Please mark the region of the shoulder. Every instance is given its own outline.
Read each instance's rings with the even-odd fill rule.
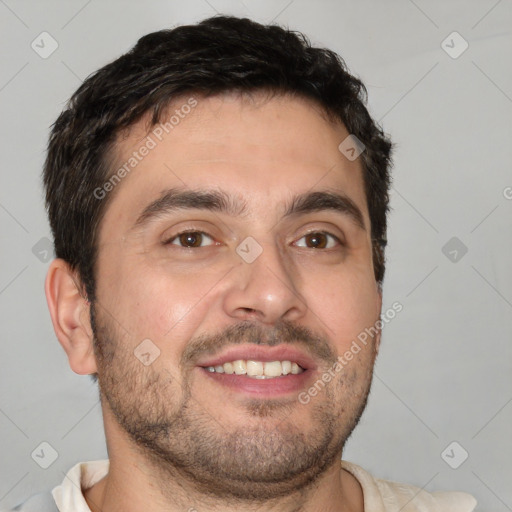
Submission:
[[[50,491],[35,494],[9,511],[0,511],[1,512],[57,512],[61,511],[86,512],[91,512],[82,493],[82,489],[87,489],[93,485],[108,473],[109,465],[108,459],[104,460],[90,461],[78,463],[69,470],[61,484],[55,487]]]
[[[428,492],[416,486],[375,478],[361,467],[343,460],[342,467],[354,475],[362,487],[365,503],[371,506],[371,510],[386,512],[435,512],[472,512],[478,503],[475,498],[466,492]]]
[[[440,512],[472,512],[475,508],[477,503],[475,498],[468,493],[455,491],[445,492],[428,492],[415,486],[380,479],[376,479],[376,483],[383,497],[384,502],[390,510],[416,511],[421,512],[425,511]]]

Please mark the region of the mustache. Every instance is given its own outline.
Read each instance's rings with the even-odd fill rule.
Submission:
[[[299,326],[285,320],[281,320],[271,327],[266,328],[262,324],[251,321],[246,321],[231,325],[216,334],[204,334],[192,339],[187,346],[181,357],[180,366],[194,365],[199,358],[207,356],[213,356],[223,351],[226,347],[241,344],[250,344],[274,346],[287,343],[301,346],[307,350],[311,356],[332,365],[338,359],[336,354],[325,337],[314,334],[308,327]]]

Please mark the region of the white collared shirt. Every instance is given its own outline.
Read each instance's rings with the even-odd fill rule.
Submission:
[[[341,466],[355,477],[360,484],[363,491],[365,512],[472,512],[477,504],[475,498],[465,492],[435,492],[431,493],[414,486],[375,478],[369,473],[355,464],[345,461],[341,461]],[[51,491],[59,512],[91,512],[81,490],[90,488],[107,474],[109,469],[109,460],[100,460],[79,463],[70,469],[62,483]],[[27,500],[26,504],[16,509],[21,512],[35,510]],[[39,505],[38,512],[47,511]]]

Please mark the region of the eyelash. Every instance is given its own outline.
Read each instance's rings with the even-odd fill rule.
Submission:
[[[178,233],[172,237],[163,242],[163,245],[176,245],[181,248],[188,249],[196,249],[203,248],[203,246],[193,247],[188,247],[180,245],[175,244],[171,243],[180,237],[180,236],[188,234],[198,234],[205,235],[213,241],[213,237],[207,233],[203,231],[197,230],[187,230]],[[340,246],[344,245],[342,241],[335,235],[329,232],[325,231],[310,231],[302,236],[299,240],[305,237],[312,235],[316,235],[320,234],[325,235],[334,239]],[[325,248],[322,250],[334,249],[331,247]]]

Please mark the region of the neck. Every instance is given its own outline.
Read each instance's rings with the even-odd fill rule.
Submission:
[[[185,478],[163,478],[163,473],[170,474],[166,471],[156,470],[149,461],[111,457],[109,473],[92,487],[84,491],[84,496],[92,512],[137,512],[141,510],[151,510],[155,512],[217,512],[221,510],[227,512],[364,512],[362,489],[355,477],[341,468],[340,459],[336,460],[313,484],[282,497],[256,502],[250,500],[230,499],[202,493],[195,485]]]
[[[295,475],[294,481],[261,483],[256,483],[244,489],[237,481],[231,486],[225,481],[218,483],[201,481],[201,467],[193,474],[188,470],[179,469],[176,464],[151,456],[147,449],[136,444],[128,435],[111,417],[110,411],[106,409],[104,413],[107,444],[110,462],[108,474],[91,488],[84,491],[84,496],[92,512],[138,512],[145,509],[154,512],[219,512],[278,512],[364,512],[362,488],[355,477],[341,468],[341,450],[333,454],[332,460],[321,473],[308,479],[308,475],[302,474]]]

